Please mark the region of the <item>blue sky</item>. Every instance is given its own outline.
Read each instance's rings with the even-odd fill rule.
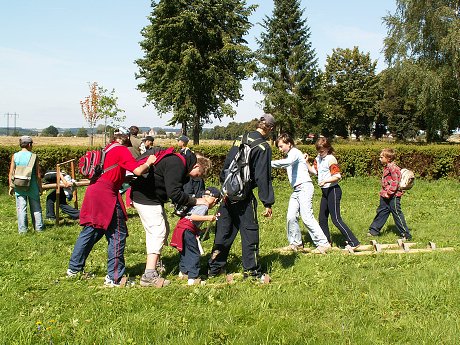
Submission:
[[[148,24],[147,17],[151,10],[150,1],[132,0],[82,0],[74,1],[52,0],[0,0],[0,127],[6,127],[7,121],[6,113],[17,113],[16,123],[18,127],[43,128],[53,125],[57,127],[79,127],[87,125],[82,116],[79,103],[89,93],[88,82],[96,81],[109,90],[114,88],[121,108],[125,110],[126,120],[125,124],[151,127],[164,126],[169,118],[166,114],[160,118],[152,105],[144,107],[145,95],[136,89],[138,82],[134,77],[138,66],[133,62],[143,55],[138,43],[142,38],[139,31]],[[310,28],[312,45],[316,52],[320,68],[324,69],[325,57],[331,54],[333,48],[352,48],[357,45],[363,53],[369,52],[372,59],[378,61],[378,71],[386,67],[381,52],[386,30],[381,18],[389,12],[394,13],[396,4],[394,0],[335,0],[311,1],[301,0],[302,6]],[[252,90],[252,80],[243,81],[244,100],[239,103],[234,121],[241,122],[257,117],[262,113],[260,102],[262,98],[260,94]],[[254,25],[246,38],[251,48],[256,49],[255,38],[260,35],[260,23],[264,17],[272,14],[273,4],[270,0],[259,1],[247,0],[247,4],[259,4],[258,8],[249,19]],[[213,125],[225,125],[231,120],[227,119],[222,122],[216,120]],[[10,117],[10,128],[14,118]]]

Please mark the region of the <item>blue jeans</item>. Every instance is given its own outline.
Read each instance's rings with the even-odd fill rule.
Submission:
[[[33,226],[36,231],[43,231],[42,209],[41,208],[40,199],[35,199],[25,195],[16,195],[16,205],[18,224],[18,229],[19,233],[26,233],[28,230],[27,207],[27,202],[29,202],[30,213]]]
[[[187,274],[189,279],[195,279],[199,277],[200,265],[200,252],[197,239],[195,235],[190,231],[186,230],[183,234],[183,249],[180,255],[180,262],[179,266],[181,272]]]
[[[94,245],[105,235],[108,245],[107,274],[112,281],[118,284],[125,272],[125,265],[124,252],[127,234],[127,229],[122,209],[118,201],[117,201],[113,216],[110,224],[107,230],[95,228],[91,226],[84,226],[80,233],[73,250],[70,260],[68,268],[74,271],[83,271],[87,259]]]

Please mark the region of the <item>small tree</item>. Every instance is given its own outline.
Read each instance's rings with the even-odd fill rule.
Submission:
[[[112,124],[122,121],[124,117],[118,115],[119,112],[124,112],[124,110],[118,108],[117,102],[118,98],[114,96],[115,92],[113,88],[111,92],[101,86],[98,86],[97,81],[92,83],[89,83],[90,93],[83,101],[80,101],[82,112],[85,119],[88,123],[90,128],[90,145],[93,145],[94,128],[97,122],[102,119],[105,119],[105,127],[107,127],[107,120],[109,117],[112,121]]]
[[[76,134],[77,137],[88,137],[88,134],[86,128],[83,127],[79,129]]]
[[[51,125],[50,126],[42,130],[42,131],[41,135],[47,137],[57,137],[57,136],[59,132],[57,128]]]
[[[63,133],[63,137],[73,137],[73,132],[69,129],[65,130]]]

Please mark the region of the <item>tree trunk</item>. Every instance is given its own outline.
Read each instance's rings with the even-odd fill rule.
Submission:
[[[199,137],[201,130],[200,121],[201,117],[199,113],[196,113],[193,120],[193,144],[195,145],[199,145]]]

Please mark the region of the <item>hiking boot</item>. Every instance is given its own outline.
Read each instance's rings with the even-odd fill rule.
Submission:
[[[165,279],[161,277],[157,273],[150,276],[146,276],[145,274],[142,275],[140,279],[140,285],[144,287],[155,287],[160,288],[166,286],[170,284],[170,281]]]
[[[213,272],[210,270],[208,270],[208,277],[211,278],[218,277],[216,276],[226,275],[226,269],[224,268],[220,268],[217,272]]]

